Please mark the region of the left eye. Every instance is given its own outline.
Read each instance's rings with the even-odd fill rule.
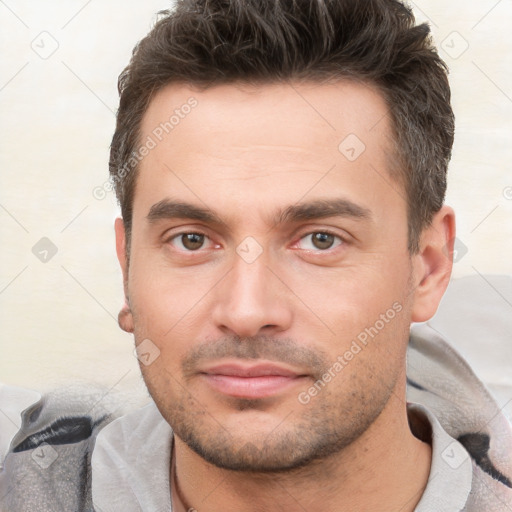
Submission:
[[[338,246],[342,244],[342,239],[337,236],[327,232],[315,232],[307,235],[301,238],[298,245],[301,249],[310,250],[326,250],[331,249]]]
[[[202,248],[206,244],[209,239],[206,235],[199,233],[182,233],[175,236],[170,239],[171,244],[181,250],[188,251],[196,251]]]

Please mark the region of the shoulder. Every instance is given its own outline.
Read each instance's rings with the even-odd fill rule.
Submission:
[[[3,413],[0,425],[0,482],[1,510],[62,510],[64,505],[65,510],[92,511],[90,460],[96,436],[101,429],[116,417],[112,400],[100,400],[106,390],[90,387],[86,389],[68,388],[42,394],[34,391],[5,385],[0,388],[0,407]]]
[[[98,435],[92,457],[92,495],[94,503],[101,509],[114,506],[114,510],[122,510],[126,512],[145,510],[170,510],[170,490],[169,483],[170,465],[173,436],[170,426],[161,415],[154,402],[112,421]]]
[[[499,302],[505,303],[497,293],[495,299],[482,290],[477,292],[484,285],[493,291],[484,279],[478,284],[472,279],[458,285],[457,293],[444,303],[439,313],[444,320],[413,326],[408,351],[407,380],[408,384],[407,395],[409,402],[420,404],[430,411],[444,431],[457,443],[447,450],[439,463],[447,470],[458,454],[461,461],[465,456],[471,461],[472,481],[465,511],[495,510],[508,510],[512,505],[512,428],[500,400],[476,374],[475,369],[489,383],[487,368],[474,363],[470,366],[458,350],[462,350],[468,359],[477,348],[489,358],[489,346],[504,347],[492,355],[497,359],[503,358],[509,348],[501,334],[507,325],[506,332],[510,332],[512,317]],[[499,281],[493,280],[494,284],[507,284],[509,280]],[[485,306],[477,310],[483,296]],[[506,292],[507,286],[499,288]],[[490,313],[482,316],[483,311]]]

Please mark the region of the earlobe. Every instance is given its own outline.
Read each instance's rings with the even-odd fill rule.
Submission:
[[[455,235],[455,215],[451,207],[443,206],[434,216],[431,225],[422,232],[420,242],[420,251],[413,256],[414,280],[414,298],[411,318],[413,322],[423,322],[429,320],[435,313],[450,280],[453,262],[453,250]]]
[[[123,218],[116,218],[115,223],[116,251],[118,260],[120,264],[123,276],[123,281],[125,301],[118,315],[118,321],[120,328],[129,333],[133,333],[134,329],[133,322],[133,317],[129,303],[128,284],[128,266],[126,252],[126,236]]]
[[[121,329],[129,333],[133,333],[134,331],[133,316],[129,305],[128,298],[125,298],[125,302],[118,315],[118,323]]]

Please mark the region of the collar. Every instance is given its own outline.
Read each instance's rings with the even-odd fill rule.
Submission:
[[[446,432],[432,412],[422,405],[415,403],[409,403],[407,409],[412,432],[417,437],[431,445],[432,451],[432,458],[429,478],[421,499],[414,512],[446,512],[461,511],[467,502],[472,486],[473,471],[471,459],[466,449]]]
[[[92,458],[92,492],[94,505],[99,511],[121,510],[127,512],[171,511],[170,467],[173,439],[172,429],[159,413],[156,404],[152,403],[112,422],[99,433]],[[450,512],[462,510],[468,499],[472,482],[472,465],[470,457],[462,445],[446,433],[437,419],[425,406],[409,402],[408,411],[413,434],[432,445],[432,460],[429,480],[415,512]]]

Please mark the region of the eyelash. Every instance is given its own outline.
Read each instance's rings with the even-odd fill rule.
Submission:
[[[316,250],[312,249],[302,249],[311,253],[316,253],[320,254],[324,253],[328,253],[334,250],[341,245],[346,245],[348,242],[346,238],[328,229],[323,229],[321,230],[310,231],[301,235],[293,245],[294,246],[298,245],[299,242],[307,237],[317,234],[324,234],[332,236],[340,242],[332,247],[326,248],[325,250],[319,249]],[[185,235],[199,235],[212,242],[212,239],[205,233],[201,231],[183,231],[168,237],[165,241],[166,244],[172,244],[173,240],[179,239]],[[179,251],[192,254],[196,253],[196,254],[200,253],[203,248],[202,247],[196,250],[178,249]]]

